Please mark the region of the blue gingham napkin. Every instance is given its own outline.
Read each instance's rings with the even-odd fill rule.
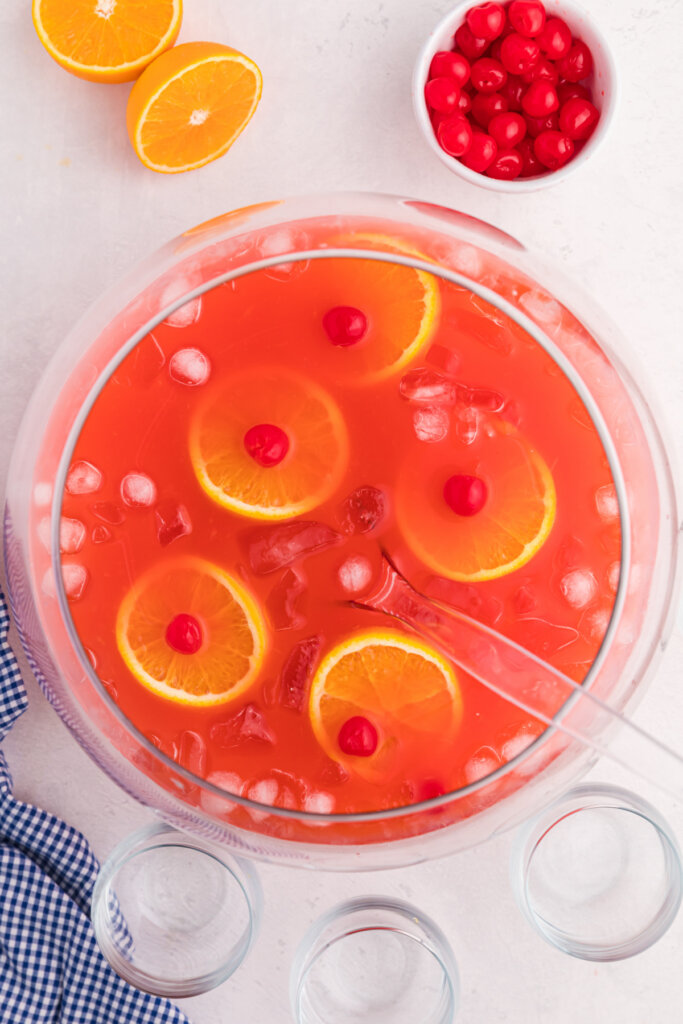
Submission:
[[[12,794],[12,779],[5,757],[0,748],[0,1024],[188,1024],[187,1018],[171,1002],[139,992],[118,977],[99,952],[89,918],[90,898],[100,866],[82,834],[45,811],[17,801]],[[27,698],[18,666],[7,640],[9,616],[4,597],[0,591],[0,743],[27,706]]]

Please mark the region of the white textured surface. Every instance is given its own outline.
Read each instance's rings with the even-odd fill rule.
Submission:
[[[436,0],[298,0],[293,3],[187,0],[181,41],[209,38],[235,45],[256,59],[264,71],[264,98],[254,121],[226,158],[191,175],[161,178],[141,167],[128,145],[123,118],[128,87],[88,85],[64,73],[44,54],[31,26],[29,0],[2,0],[0,7],[0,108],[2,112],[2,305],[0,343],[0,488],[4,486],[10,451],[23,408],[48,356],[86,305],[134,261],[180,231],[235,206],[310,190],[362,189],[411,194],[478,214],[549,254],[599,299],[624,330],[644,366],[657,407],[667,414],[672,439],[683,427],[681,282],[683,278],[683,143],[677,115],[683,6],[679,0],[591,0],[590,8],[612,39],[622,74],[623,105],[612,135],[593,163],[558,188],[516,199],[485,192],[454,178],[429,152],[412,121],[409,72],[420,42],[449,6]],[[683,1017],[683,915],[659,945],[633,961],[604,967],[572,960],[548,948],[529,928],[514,907],[507,879],[508,835],[481,849],[430,865],[371,876],[326,876],[262,869],[267,906],[262,934],[249,962],[221,989],[184,1004],[196,1024],[283,1024],[290,1019],[287,997],[288,970],[294,946],[312,919],[338,899],[371,892],[399,894],[430,911],[451,937],[462,973],[462,1024],[576,1024],[672,1024]],[[19,796],[56,812],[84,831],[101,857],[127,832],[150,818],[92,765],[45,702],[26,668],[32,706],[6,743]],[[683,619],[679,611],[677,629],[636,720],[681,746],[683,707],[679,667],[683,658]],[[657,803],[683,837],[683,807],[623,778]],[[615,780],[613,771],[598,765],[594,777]]]

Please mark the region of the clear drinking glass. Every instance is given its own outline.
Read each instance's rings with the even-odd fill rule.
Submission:
[[[451,947],[441,929],[419,909],[402,900],[371,896],[359,898],[338,905],[314,923],[300,944],[292,967],[290,992],[293,1015],[297,1024],[345,1024],[356,1020],[368,1024],[448,1024],[455,1019],[459,990],[458,971]]]
[[[608,785],[585,785],[573,789],[520,829],[511,860],[511,878],[516,900],[529,921],[548,943],[577,958],[603,962],[624,959],[642,952],[658,940],[672,924],[680,906],[683,887],[680,852],[669,825],[652,805],[628,790]]]
[[[216,987],[232,975],[245,958],[254,941],[260,923],[262,896],[259,881],[251,865],[204,841],[187,835],[165,824],[157,822],[130,835],[116,847],[102,867],[92,897],[92,920],[99,947],[111,966],[129,983],[145,991],[174,998],[196,995]]]

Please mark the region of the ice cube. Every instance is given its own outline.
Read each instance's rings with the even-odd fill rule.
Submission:
[[[244,781],[234,772],[212,771],[206,777],[206,781],[229,794],[240,796],[244,787]],[[216,817],[220,817],[232,812],[236,806],[233,802],[202,790],[200,797],[202,807],[207,813]]]
[[[426,356],[426,361],[432,366],[436,367],[448,376],[454,376],[459,372],[461,364],[461,359],[459,355],[451,349],[446,346],[437,344],[431,346]]]
[[[458,384],[457,387],[457,401],[466,406],[471,406],[489,412],[500,412],[505,404],[505,398],[501,393],[487,388]]]
[[[384,517],[386,509],[386,500],[383,491],[372,485],[362,485],[355,490],[343,501],[341,523],[342,527],[346,533],[366,534],[378,526]]]
[[[129,387],[137,385],[148,386],[161,371],[166,361],[164,352],[153,334],[149,333],[135,348],[127,357],[119,367],[114,377],[117,382]]]
[[[275,630],[298,628],[303,624],[303,617],[297,613],[296,608],[297,599],[305,592],[305,583],[303,575],[292,568],[288,568],[266,599],[266,606],[271,624]]]
[[[212,725],[209,731],[210,739],[218,746],[226,749],[238,746],[250,740],[255,740],[270,744],[275,744],[276,740],[275,734],[268,726],[263,712],[254,704],[250,703],[226,721],[219,722]]]
[[[442,441],[447,437],[450,426],[450,417],[447,409],[440,407],[424,407],[415,410],[413,414],[413,425],[417,439],[426,443],[437,443]]]
[[[547,293],[535,290],[529,290],[519,297],[518,303],[531,319],[538,323],[552,336],[556,336],[561,331],[563,316],[563,307]]]
[[[500,767],[501,763],[499,756],[494,749],[489,746],[482,746],[469,758],[465,765],[464,770],[465,778],[467,783],[471,784],[486,777]]]
[[[98,524],[93,529],[91,533],[91,539],[94,544],[100,544],[108,542],[112,539],[112,534],[108,527],[102,524]]]
[[[244,789],[244,796],[255,802],[270,806],[274,806],[291,810],[302,807],[306,796],[306,790],[302,782],[289,772],[278,769],[273,769],[260,779],[251,780]],[[250,808],[249,812],[256,821],[268,816],[262,812]]]
[[[314,521],[297,520],[292,522],[273,526],[250,532],[245,538],[247,545],[249,562],[253,571],[258,574],[266,574],[288,566],[299,559],[339,544],[342,540],[342,536],[325,523]]]
[[[155,521],[157,537],[161,546],[165,547],[175,540],[192,532],[192,526],[187,509],[183,505],[177,504],[173,500],[165,499],[158,503],[155,509]]]
[[[82,596],[88,581],[89,575],[87,569],[82,565],[75,563],[62,564],[62,578],[65,592],[68,599],[73,600],[77,600]]]
[[[515,592],[513,596],[513,604],[515,611],[518,615],[525,615],[534,610],[537,605],[537,598],[531,585],[527,584],[522,584]]]
[[[591,643],[596,643],[602,641],[609,626],[611,615],[610,611],[604,608],[590,609],[583,614],[579,622],[579,629],[582,636],[585,640]]]
[[[197,297],[187,301],[166,318],[162,323],[175,328],[185,328],[196,322],[201,315],[202,303],[201,297]],[[185,278],[178,277],[172,281],[162,290],[159,301],[161,309],[165,308],[184,295],[193,290],[197,283]]]
[[[205,384],[211,375],[211,365],[207,356],[197,348],[184,348],[174,353],[171,357],[169,363],[169,373],[172,379],[185,386],[193,387]]]
[[[539,656],[547,658],[572,644],[578,637],[578,632],[575,628],[556,624],[537,617],[525,617],[518,620],[520,626],[519,643]]]
[[[349,772],[339,763],[328,759],[319,776],[319,780],[327,785],[334,786],[342,784],[348,781],[350,777]]]
[[[39,507],[45,507],[50,505],[52,498],[52,484],[44,482],[40,482],[35,485],[33,493],[34,501],[35,505]]]
[[[458,243],[449,248],[449,261],[452,266],[470,279],[477,280],[483,275],[484,265],[480,251],[472,245]]]
[[[609,567],[607,573],[607,580],[609,588],[613,593],[617,592],[620,577],[621,565],[620,561],[614,561]]]
[[[102,484],[102,472],[86,460],[81,460],[72,464],[68,472],[66,480],[66,488],[67,492],[73,495],[77,495],[93,493],[99,490]]]
[[[479,414],[476,408],[470,406],[459,409],[455,415],[455,433],[458,440],[462,443],[469,446],[476,440],[479,432]]]
[[[109,525],[121,525],[125,520],[125,516],[122,508],[113,502],[101,502],[90,505],[89,507],[94,516]]]
[[[50,552],[51,542],[51,521],[49,516],[44,516],[39,521],[37,527],[37,534],[40,541],[46,550]]]
[[[437,370],[429,367],[422,367],[411,370],[402,377],[399,383],[399,390],[401,397],[410,402],[429,405],[454,405],[456,398],[456,385],[454,381],[444,374]]]
[[[373,573],[371,561],[364,556],[356,554],[348,557],[339,567],[338,575],[341,586],[348,594],[357,594],[366,588],[372,580]]]
[[[49,597],[56,597],[56,592],[55,577],[52,568],[48,568],[43,575],[41,582],[41,589],[44,594]]]
[[[310,243],[308,237],[305,233],[282,227],[268,232],[259,238],[258,247],[262,258],[287,254],[294,254],[298,251],[307,249]],[[284,281],[293,280],[305,272],[309,264],[309,260],[297,260],[290,262],[283,262],[267,268],[264,272],[266,276],[275,280]]]
[[[147,738],[154,746],[171,759],[177,761],[178,757],[178,746],[174,741],[167,739],[161,739],[157,734],[152,733],[147,734]]]
[[[503,605],[501,600],[489,594],[485,594],[475,586],[457,581],[435,576],[428,580],[425,589],[427,595],[489,625],[495,625],[502,616],[503,612]]]
[[[206,775],[207,763],[207,751],[206,744],[202,736],[191,730],[185,730],[180,733],[178,748],[178,762],[191,773],[202,778]]]
[[[304,799],[304,810],[311,813],[324,814],[329,814],[333,813],[335,805],[335,800],[332,794],[322,791],[312,791],[307,794]]]
[[[585,564],[586,558],[585,548],[581,540],[570,535],[565,537],[559,546],[554,560],[559,569],[565,570],[579,567]]]
[[[86,536],[86,530],[84,524],[79,520],[67,517],[61,517],[60,522],[60,552],[63,554],[74,554],[81,550],[85,542]]]
[[[132,472],[125,475],[121,481],[120,490],[122,499],[127,506],[134,508],[143,508],[153,506],[157,496],[157,490],[153,480],[146,474],[138,472]]]
[[[319,635],[314,635],[301,641],[293,647],[283,665],[280,676],[279,700],[282,706],[298,712],[302,710],[305,703],[309,681],[318,658],[323,638]]]
[[[504,762],[506,763],[512,760],[529,747],[540,734],[543,730],[543,726],[524,725],[508,739],[503,742],[501,748],[501,755]]]
[[[619,515],[619,506],[615,488],[611,483],[600,487],[595,494],[595,504],[598,514],[602,519],[607,521],[616,519]]]
[[[598,586],[596,578],[589,569],[577,568],[564,575],[560,581],[560,590],[567,603],[574,608],[583,608],[597,596]]]

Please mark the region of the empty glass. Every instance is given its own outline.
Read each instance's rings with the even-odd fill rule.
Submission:
[[[401,900],[379,897],[362,897],[340,904],[315,922],[302,941],[292,967],[290,992],[293,1014],[297,1024],[345,1024],[357,1020],[367,1024],[448,1024],[454,1020],[458,997],[458,971],[451,948],[441,929],[419,909]]]
[[[614,961],[636,955],[655,943],[672,924],[681,903],[682,879],[680,852],[670,828],[655,808],[635,794],[615,786],[589,784],[573,789],[521,828],[511,858],[512,883],[519,906],[542,937],[562,951],[579,958],[596,961]]]
[[[262,900],[260,885],[251,865],[200,839],[180,832],[159,822],[134,833],[116,847],[102,868],[93,893],[92,919],[96,937],[104,956],[119,975],[136,987],[154,994],[177,998],[200,994],[225,981],[239,967],[252,945],[259,923]]]

